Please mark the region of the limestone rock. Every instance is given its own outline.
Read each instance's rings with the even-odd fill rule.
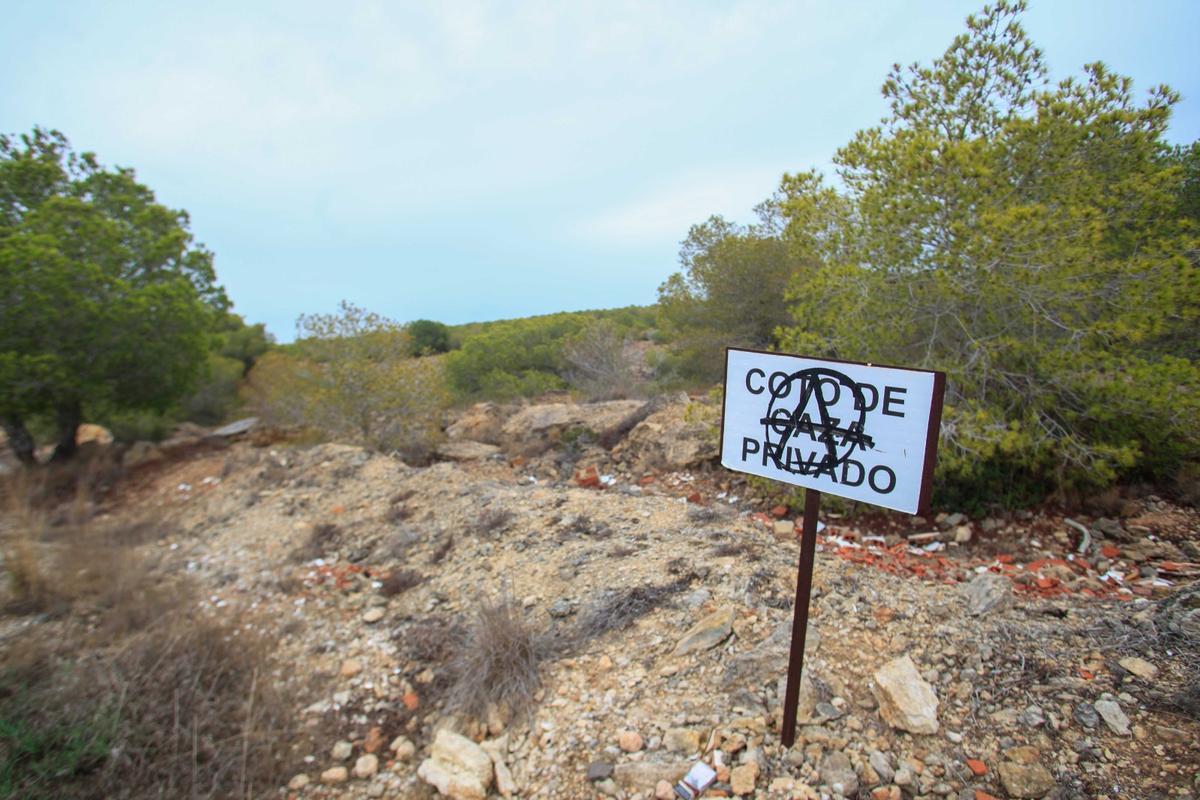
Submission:
[[[111,432],[104,427],[96,424],[88,423],[84,423],[78,426],[76,433],[76,442],[77,446],[81,446],[85,444],[92,443],[101,446],[106,446],[112,444],[114,438]]]
[[[466,440],[475,443],[483,443],[493,445],[499,445],[504,416],[502,409],[497,404],[484,402],[474,405],[445,430],[448,438],[453,441]]]
[[[378,757],[372,754],[366,754],[357,759],[353,769],[353,774],[358,778],[362,779],[369,778],[375,775],[378,771],[379,764]]]
[[[1055,782],[1053,776],[1043,767],[1039,764],[1020,764],[1012,762],[1004,762],[999,765],[998,770],[1002,784],[1010,797],[1017,798],[1041,798],[1045,796],[1055,788]]]
[[[625,439],[614,451],[614,455],[633,464],[639,471],[656,470],[681,470],[715,458],[718,454],[716,441],[704,423],[687,419],[687,402],[673,404],[651,414],[637,424]]]
[[[494,777],[493,761],[486,751],[469,739],[444,729],[438,732],[430,752],[430,757],[422,762],[418,770],[418,776],[427,783],[434,786],[442,795],[458,800],[485,800]]]
[[[875,672],[872,691],[879,705],[880,715],[890,726],[921,734],[934,734],[938,732],[938,699],[934,690],[921,676],[911,658],[906,655],[886,664]]]
[[[343,766],[338,766],[327,769],[321,773],[320,779],[322,783],[331,785],[343,783],[348,780],[348,770]]]
[[[528,406],[515,414],[506,421],[501,430],[501,441],[510,452],[526,455],[536,455],[553,446],[565,432],[571,429],[585,429],[591,432],[598,441],[613,443],[638,422],[642,411],[648,405],[643,400],[618,400],[585,404],[551,403]]]
[[[656,762],[643,760],[618,764],[613,768],[613,780],[625,789],[647,791],[653,789],[659,782],[664,780],[674,784],[683,777],[691,766],[691,762],[687,761]]]
[[[734,795],[739,796],[749,795],[754,793],[759,772],[759,765],[755,762],[751,762],[733,768],[730,773],[730,781],[732,789]]]
[[[666,731],[662,742],[668,751],[689,754],[699,752],[701,735],[698,731],[686,728],[671,728]]]
[[[441,443],[436,449],[436,454],[441,458],[452,461],[473,461],[488,458],[500,452],[500,448],[494,445],[470,440],[454,440]]]
[[[155,443],[139,441],[132,444],[122,457],[122,466],[127,469],[135,468],[160,461],[164,458],[162,451]]]
[[[833,791],[848,797],[856,796],[858,789],[858,777],[847,755],[840,751],[834,751],[827,754],[820,762],[820,774],[822,782],[828,784]]]
[[[1158,673],[1158,668],[1153,664],[1143,659],[1136,657],[1127,657],[1122,659],[1118,662],[1122,668],[1135,675],[1146,680],[1151,680],[1155,678]]]
[[[618,746],[625,752],[635,752],[640,751],[643,747],[643,737],[635,731],[625,730],[618,733]]]
[[[1005,607],[1012,601],[1012,585],[1010,580],[1004,576],[988,572],[979,574],[967,584],[964,590],[967,598],[967,609],[969,614],[973,616],[980,616]]]
[[[725,607],[716,611],[697,622],[678,642],[673,652],[676,657],[706,650],[716,646],[726,639],[731,634],[734,615],[733,607]]]
[[[228,424],[212,431],[211,435],[215,437],[226,438],[231,438],[242,435],[251,431],[258,425],[259,419],[256,417],[249,417]]]
[[[1122,736],[1130,736],[1129,720],[1117,702],[1107,697],[1097,701],[1093,704],[1096,711],[1108,727],[1115,733]]]

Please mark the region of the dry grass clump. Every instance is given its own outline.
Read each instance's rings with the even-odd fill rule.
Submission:
[[[3,526],[8,614],[41,613],[21,629],[20,640],[0,652],[0,797],[43,798],[254,797],[273,793],[284,776],[284,757],[291,742],[291,711],[296,705],[275,680],[268,641],[245,630],[236,619],[214,619],[202,611],[188,579],[162,575],[134,546],[169,529],[149,518],[132,524],[87,522],[69,512],[46,513],[16,486],[4,487],[8,511]],[[54,517],[68,520],[57,527],[45,521]]]
[[[726,542],[716,546],[711,551],[711,555],[715,557],[720,557],[743,556],[750,560],[759,560],[762,554],[754,546],[747,542],[741,541],[736,542]]]
[[[601,636],[612,631],[625,629],[650,612],[671,602],[677,595],[690,587],[696,576],[688,573],[666,584],[646,584],[625,589],[606,591],[581,611],[576,624],[575,636],[580,642]]]
[[[479,536],[491,536],[503,532],[516,516],[510,510],[502,508],[487,508],[481,512],[475,523],[474,530]]]
[[[518,715],[529,708],[540,685],[540,663],[551,653],[550,640],[528,623],[518,604],[506,597],[497,600],[483,598],[467,623],[464,637],[450,666],[455,679],[448,692],[448,706],[480,719],[491,705],[510,709]]]
[[[293,550],[290,555],[291,562],[302,563],[322,557],[337,545],[341,536],[341,529],[335,524],[326,522],[314,525],[307,539]]]
[[[407,569],[399,569],[390,573],[381,580],[381,593],[388,597],[394,597],[420,584],[424,579],[422,575],[415,570]]]

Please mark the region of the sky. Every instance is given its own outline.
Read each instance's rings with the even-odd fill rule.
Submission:
[[[691,226],[716,213],[744,222],[788,170],[831,169],[832,154],[857,130],[877,123],[887,109],[878,91],[892,63],[927,62],[943,52],[981,2],[792,2],[385,2],[72,2],[4,0],[0,40],[0,132],[21,133],[37,125],[57,129],[108,164],[132,167],[164,204],[188,210],[195,238],[215,253],[218,275],[241,314],[288,341],[299,313],[332,312],[343,299],[401,321],[426,318],[455,323],[655,302],[657,286],[678,267],[678,246]],[[1200,2],[1033,0],[1023,22],[1058,79],[1097,59],[1133,79],[1138,95],[1163,82],[1183,93],[1168,136],[1179,144],[1200,138]]]

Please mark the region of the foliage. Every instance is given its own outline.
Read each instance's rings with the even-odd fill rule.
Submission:
[[[72,453],[75,428],[85,413],[94,418],[109,410],[164,410],[192,386],[204,361],[207,328],[227,302],[215,279],[210,252],[193,243],[186,213],[162,206],[129,168],[103,168],[91,153],[75,154],[62,134],[38,128],[18,138],[0,135],[0,306],[5,310],[0,319],[0,416],[22,460],[32,460],[32,444],[24,428],[28,418],[41,414],[57,418],[60,457]]]
[[[723,372],[725,346],[739,346],[764,349],[773,345],[775,329],[789,320],[783,291],[801,263],[794,258],[795,252],[783,241],[777,202],[771,200],[757,207],[758,223],[746,226],[735,225],[718,216],[692,227],[680,250],[681,272],[674,273],[659,288],[660,320],[664,336],[674,344],[675,359],[671,367],[685,379],[718,379]]]
[[[579,390],[590,400],[605,400],[634,397],[645,393],[646,382],[638,356],[632,351],[630,339],[612,321],[601,319],[588,324],[564,344],[565,377],[571,386]]]
[[[406,460],[423,461],[429,457],[440,433],[440,414],[447,401],[443,365],[438,358],[408,358],[409,340],[398,323],[343,302],[338,314],[302,316],[298,323],[299,341],[288,351],[271,351],[260,358],[247,379],[247,396],[262,416],[275,423],[313,428],[332,437],[353,441],[378,450],[399,452]]]
[[[1166,87],[1154,87],[1142,105],[1133,100],[1131,82],[1099,64],[1086,65],[1083,76],[1048,86],[1041,54],[1018,23],[1024,3],[1001,2],[968,19],[967,28],[931,66],[896,67],[882,88],[892,110],[881,126],[858,133],[835,157],[844,193],[835,192],[811,175],[786,180],[782,205],[787,239],[800,258],[816,256],[820,269],[793,282],[787,294],[796,323],[781,330],[781,346],[790,351],[941,369],[949,376],[939,461],[945,479],[998,490],[1014,480],[1041,487],[1106,484],[1122,476],[1166,477],[1200,447],[1200,373],[1194,360],[1198,293],[1196,227],[1186,212],[1188,164],[1194,193],[1194,152],[1170,153],[1162,138],[1177,95]]]
[[[412,356],[419,356],[448,352],[452,346],[450,330],[444,323],[424,319],[411,322],[405,327],[410,340],[409,351]]]
[[[562,340],[579,332],[586,321],[579,315],[557,314],[496,323],[489,326],[485,332],[466,338],[461,348],[446,355],[446,373],[451,386],[460,397],[503,399],[533,395],[567,387],[564,378],[565,364],[562,353]]]

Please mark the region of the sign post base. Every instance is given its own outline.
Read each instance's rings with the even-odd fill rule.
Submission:
[[[821,493],[810,488],[805,490],[805,506],[800,557],[797,579],[786,691],[784,700],[782,730],[782,742],[787,749],[793,746],[795,739],[798,705],[809,613],[809,605],[815,556],[818,515]]]

